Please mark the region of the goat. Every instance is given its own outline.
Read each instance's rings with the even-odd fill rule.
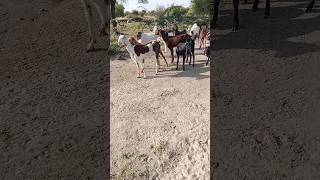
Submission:
[[[173,36],[175,36],[183,34],[187,34],[187,31],[186,30],[180,31],[176,30],[178,31],[173,31]]]
[[[134,62],[136,64],[137,70],[137,78],[141,78],[140,74],[143,73],[143,77],[146,78],[146,74],[144,68],[144,60],[147,56],[152,55],[156,55],[156,76],[158,73],[159,58],[159,54],[163,55],[160,48],[160,42],[156,41],[151,41],[153,42],[146,44],[148,45],[143,45],[137,42],[135,38],[131,36],[131,37],[128,38],[124,35],[120,35],[118,39],[118,45],[121,47],[126,47],[127,51],[128,51],[131,58]],[[163,57],[164,59],[167,65],[168,65],[164,56]],[[141,67],[141,71],[139,71],[140,66]]]
[[[157,29],[157,26],[154,26],[153,31],[154,32],[147,33],[139,32],[137,36],[138,41],[143,44],[145,44],[152,41],[157,41],[159,37],[160,36],[155,34]],[[164,43],[163,39],[161,39],[164,45],[164,51],[167,52],[167,46],[165,42]]]
[[[191,38],[191,36],[187,34],[183,34],[176,36],[171,36],[173,37],[168,36],[166,32],[161,29],[158,29],[156,32],[156,34],[159,34],[161,38],[162,37],[166,44],[169,49],[170,49],[171,53],[172,61],[171,63],[175,62],[174,61],[174,56],[173,51],[174,53],[173,48],[175,47],[180,43],[186,41],[186,40]]]
[[[179,58],[181,55],[183,58],[183,70],[184,72],[185,68],[184,66],[186,58],[188,59],[188,56],[190,56],[190,60],[189,65],[191,64],[192,54],[193,56],[193,68],[194,66],[194,40],[190,39],[185,42],[181,43],[178,44],[176,48],[177,60],[177,65],[176,70],[178,70]]]
[[[208,32],[207,26],[203,27],[205,28],[201,28],[199,38],[200,43],[198,44],[200,44],[199,46],[200,50],[203,46],[205,49],[206,43]]]
[[[183,34],[186,34],[188,32],[185,30],[181,31],[180,32],[176,23],[174,23],[173,25],[172,23],[171,30],[167,32],[170,33],[171,31],[172,35],[170,36],[175,36]]]
[[[200,32],[200,28],[197,24],[193,24],[193,25],[190,29],[188,33],[190,35],[192,35],[192,33],[197,37],[195,38],[199,38]]]
[[[82,5],[83,5],[84,11],[88,26],[89,31],[89,42],[87,45],[87,49],[86,47],[87,52],[94,50],[94,43],[96,42],[95,33],[94,34],[93,29],[92,14],[93,16],[92,10],[92,6],[94,6],[97,11],[101,21],[100,28],[99,32],[100,36],[107,36],[109,33],[108,27],[108,23],[110,19],[108,17],[110,16],[107,8],[106,5],[105,1],[101,0],[80,0]]]
[[[169,66],[163,53],[161,50],[160,44],[159,43],[155,43],[157,44],[154,44],[153,50],[156,54],[160,54],[163,58],[168,68],[168,66]],[[133,45],[147,45],[153,42],[153,41],[148,42],[143,44],[131,36],[128,39],[129,42]],[[156,42],[160,42],[160,37],[155,41]],[[160,66],[160,63],[159,64]]]

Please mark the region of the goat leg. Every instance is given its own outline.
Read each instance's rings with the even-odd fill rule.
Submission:
[[[83,0],[81,0],[81,2],[83,6],[85,15],[87,22],[89,34],[90,40],[88,44],[87,45],[86,51],[89,52],[93,50],[94,50],[94,45],[93,45],[95,41],[95,37],[93,31],[93,26],[94,28],[92,21],[92,8],[91,4]]]
[[[311,0],[308,6],[307,7],[306,12],[311,12],[311,11],[313,8],[315,1],[316,0]]]
[[[258,10],[259,0],[254,0],[254,3],[252,7],[252,11],[255,12]]]
[[[144,69],[144,60],[143,58],[141,63],[140,61],[141,71],[142,74],[143,72],[143,77],[145,80],[146,76],[146,73]]]
[[[185,63],[186,56],[184,54],[183,59],[183,71],[185,71],[185,65],[184,67]]]
[[[265,13],[265,17],[263,18],[268,18],[270,15],[270,0],[266,0],[266,4]]]
[[[164,60],[168,68],[168,66],[169,66],[163,53],[160,48],[159,54],[160,53]]]
[[[139,64],[138,64],[136,60],[134,60],[135,65],[136,63],[137,71],[137,76],[135,77],[140,78]]]
[[[239,27],[239,10],[238,8],[239,4],[239,0],[233,0],[234,13],[233,17],[234,15],[233,20],[233,24],[232,31],[237,31]]]
[[[158,71],[159,59],[159,55],[156,55],[156,71],[155,75],[158,75]]]
[[[175,62],[174,61],[174,57],[173,48],[171,50],[170,48],[172,59],[171,63]]]
[[[176,70],[178,70],[179,57],[178,53],[177,55],[177,65]]]

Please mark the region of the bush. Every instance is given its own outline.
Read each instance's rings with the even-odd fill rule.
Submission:
[[[111,33],[110,42],[109,50],[108,54],[111,55],[116,55],[122,53],[122,51],[119,45],[118,44],[118,38],[116,34],[115,33]]]

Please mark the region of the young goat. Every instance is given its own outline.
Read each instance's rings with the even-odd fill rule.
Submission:
[[[165,58],[162,53],[160,47],[160,42],[156,41],[153,41],[153,42],[146,45],[139,44],[134,37],[125,38],[127,37],[123,35],[120,35],[118,40],[118,44],[122,47],[126,47],[126,48],[129,53],[131,58],[134,62],[136,64],[137,70],[137,77],[140,78],[140,73],[143,73],[143,77],[146,78],[146,74],[144,68],[144,61],[148,55],[155,55],[156,57],[156,75],[158,74],[159,56],[160,53],[163,57],[167,65],[168,65]],[[140,68],[141,66],[141,71],[139,70]]]
[[[189,38],[186,42],[180,43],[178,44],[176,48],[177,60],[177,65],[176,70],[178,70],[179,58],[181,55],[183,58],[183,72],[185,69],[184,65],[186,60],[186,58],[187,60],[189,55],[190,59],[189,65],[191,64],[192,54],[193,56],[193,68],[194,66],[194,40],[190,39]]]

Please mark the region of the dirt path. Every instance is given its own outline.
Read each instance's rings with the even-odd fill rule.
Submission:
[[[166,71],[162,71],[155,77],[155,61],[150,59],[146,59],[147,69],[147,79],[139,79],[135,77],[136,68],[133,62],[129,59],[123,60],[113,60],[111,63],[111,87],[110,91],[111,99],[111,172],[113,179],[121,178],[130,179],[181,179],[185,178],[198,179],[209,179],[209,113],[210,107],[209,100],[209,67],[205,66],[206,57],[199,54],[203,52],[197,49],[195,68],[186,64],[186,71],[182,72],[181,64],[178,71],[175,70],[175,63],[169,67]],[[170,56],[167,53],[166,58],[171,62]],[[165,64],[162,60],[160,64]]]

